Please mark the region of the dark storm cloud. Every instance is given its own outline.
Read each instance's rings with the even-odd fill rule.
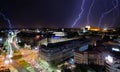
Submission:
[[[0,11],[6,15],[12,22],[13,23],[13,27],[71,27],[74,21],[78,16],[81,11],[81,6],[82,0],[0,0]],[[98,20],[101,14],[106,11],[113,7],[112,2],[114,0],[95,0],[95,2],[94,6],[91,11],[90,20],[91,25],[97,26],[98,22]],[[106,19],[101,23],[105,23],[110,24],[112,23],[117,24],[120,23],[117,21],[119,17],[120,16],[115,14],[119,11],[120,6],[118,8],[111,12],[110,14],[106,15],[104,19]],[[86,2],[84,6],[85,11],[84,12],[81,18],[78,22],[75,27],[79,27],[84,24],[85,26],[87,22],[86,21],[87,14],[92,0],[86,0]],[[6,22],[2,23],[5,24],[5,23]],[[5,26],[4,24],[3,28]],[[114,16],[113,14],[114,11]],[[114,22],[113,20],[114,17]]]

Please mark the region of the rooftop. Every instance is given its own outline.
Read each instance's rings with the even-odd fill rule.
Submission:
[[[69,41],[76,40],[80,39],[80,37],[75,37],[77,38],[61,38],[57,39],[53,38],[49,38],[49,42],[47,38],[44,39],[40,41],[41,45],[49,46],[48,45],[48,44],[52,44],[65,42]]]

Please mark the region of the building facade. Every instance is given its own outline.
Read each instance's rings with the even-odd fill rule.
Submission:
[[[120,60],[114,60],[113,63],[111,63],[108,61],[105,62],[105,71],[108,72],[120,72]]]
[[[40,51],[39,54],[40,52],[40,57],[46,61],[49,62],[55,62],[53,63],[57,64],[71,57],[73,57],[74,53],[74,51],[80,47],[81,46],[89,43],[89,40],[74,39],[66,41],[65,41],[54,43],[49,43],[46,45],[41,45]]]
[[[104,61],[101,55],[102,54],[100,54],[96,52],[76,52],[75,51],[74,56],[75,63],[80,64],[91,64],[104,65]]]
[[[91,49],[87,48],[89,49],[82,51],[81,52],[79,48],[79,50],[74,52],[74,57],[75,63],[80,64],[93,64],[100,65],[104,65],[105,57],[109,52],[107,52],[107,49],[106,51],[104,47],[94,47]]]

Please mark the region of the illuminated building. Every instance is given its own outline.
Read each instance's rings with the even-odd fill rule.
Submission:
[[[59,41],[59,39],[57,39],[53,41],[53,39],[48,40],[51,42],[48,43],[46,42],[41,45],[40,52],[40,57],[46,61],[49,62],[55,62],[53,63],[57,64],[71,57],[73,57],[74,53],[73,55],[75,49],[80,49],[78,48],[85,44],[88,44],[89,42],[89,40],[82,40],[81,38],[77,38],[65,39],[61,39],[61,37]]]
[[[79,50],[75,51],[74,56],[75,63],[80,64],[93,64],[100,65],[104,65],[104,59],[105,57],[103,56],[107,55],[107,54],[106,50],[102,47],[96,47],[90,50],[89,47],[87,50],[81,51],[80,50],[78,51]]]
[[[110,55],[108,55],[105,59],[105,71],[108,72],[120,72],[120,42],[119,38],[117,38],[112,41],[104,42],[104,45],[106,48],[107,49],[110,51]]]
[[[91,26],[87,26],[84,28],[86,28],[90,31],[100,31],[100,29],[96,27]]]
[[[75,52],[75,56],[74,54],[75,57],[74,58],[76,63],[81,64],[91,64],[104,65],[104,61],[99,53],[95,52]]]
[[[102,29],[102,32],[113,32],[117,31],[116,28],[112,27],[106,27]]]
[[[108,72],[120,72],[120,59],[114,59],[114,58],[110,56],[108,57],[107,58],[105,62],[105,71]]]
[[[65,32],[54,32],[52,33],[56,35],[54,36],[66,36]]]
[[[120,43],[118,41],[117,43],[117,39],[116,41],[112,41],[104,42],[104,46],[111,52],[118,53],[120,52]]]

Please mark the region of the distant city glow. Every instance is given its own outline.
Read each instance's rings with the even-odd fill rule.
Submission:
[[[86,26],[86,27],[89,31],[90,27],[90,26]]]
[[[107,28],[102,29],[105,30],[107,30]]]

